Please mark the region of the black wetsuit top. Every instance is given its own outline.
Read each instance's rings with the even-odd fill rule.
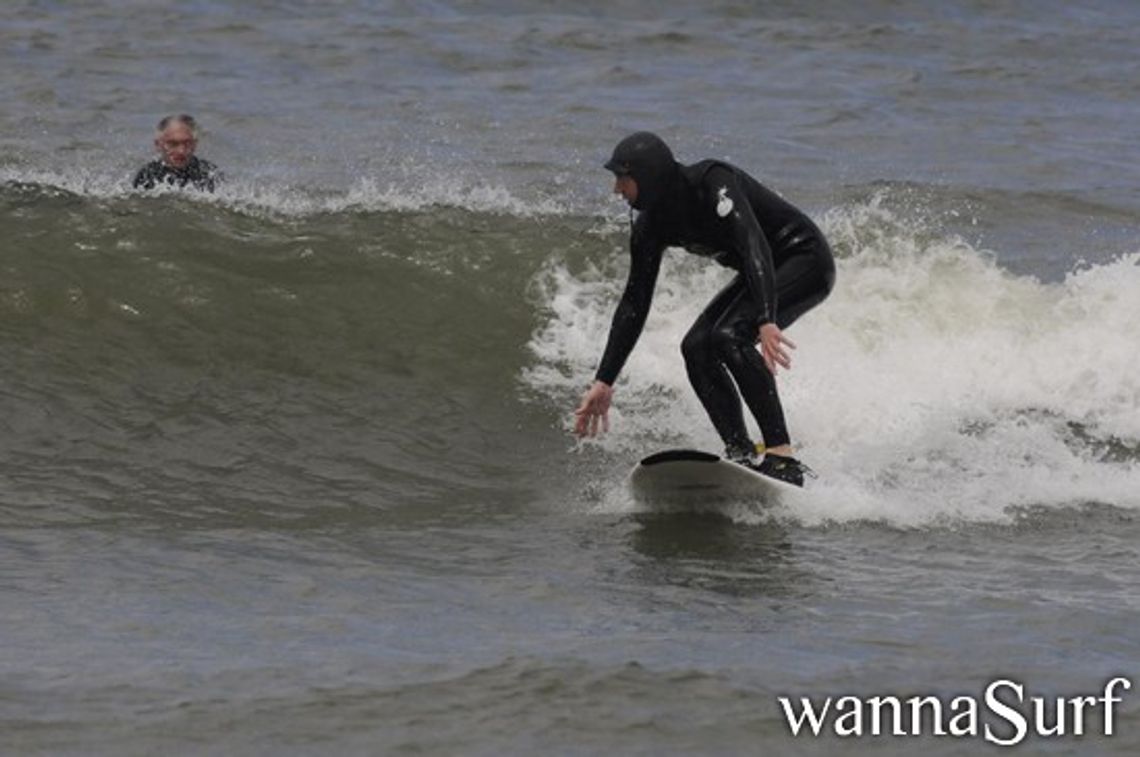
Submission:
[[[215,165],[193,155],[185,168],[179,169],[169,166],[160,160],[152,161],[141,168],[133,178],[133,188],[152,189],[161,184],[182,188],[188,185],[199,190],[213,192],[220,177]]]
[[[808,216],[735,166],[720,161],[708,160],[680,167],[666,194],[637,216],[630,238],[631,265],[628,281],[615,314],[607,344],[595,378],[612,386],[644,327],[665,248],[679,245],[692,253],[708,257],[740,273],[754,312],[754,328],[771,321],[783,327],[827,296],[834,282],[835,270],[831,252],[821,232]],[[805,296],[786,297],[780,302],[776,270],[795,256],[809,276],[795,276]]]

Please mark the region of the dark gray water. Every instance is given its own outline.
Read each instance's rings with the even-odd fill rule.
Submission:
[[[778,696],[975,696],[999,678],[1023,683],[1028,697],[1099,696],[1111,677],[1135,678],[1140,646],[1140,263],[1138,11],[1131,3],[680,3],[392,3],[103,2],[10,2],[0,12],[0,752],[14,754],[708,754],[961,753],[992,748],[983,738],[793,737]],[[570,412],[593,370],[625,272],[626,214],[600,165],[618,138],[638,127],[660,131],[684,160],[723,156],[740,164],[818,217],[840,257],[837,291],[790,334],[800,346],[780,388],[801,454],[822,476],[802,495],[764,512],[746,503],[709,512],[653,512],[633,504],[623,485],[631,461],[663,445],[715,448],[716,439],[685,381],[678,342],[726,273],[679,254],[669,256],[647,329],[619,384],[611,435],[581,446],[568,435]],[[153,122],[171,111],[191,111],[205,127],[200,151],[229,177],[216,196],[132,194],[128,177],[150,156]],[[1140,746],[1140,692],[1123,692],[1114,735],[1071,736],[1028,739],[1035,754],[1134,754]]]

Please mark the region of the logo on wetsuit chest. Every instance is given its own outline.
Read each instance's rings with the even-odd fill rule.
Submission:
[[[716,211],[720,218],[727,216],[734,208],[734,204],[731,198],[727,196],[728,189],[725,185],[718,189]]]

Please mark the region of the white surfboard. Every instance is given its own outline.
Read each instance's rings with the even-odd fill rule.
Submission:
[[[801,490],[796,486],[766,476],[738,463],[732,462],[710,453],[691,449],[673,449],[656,453],[641,460],[633,469],[629,478],[630,487],[635,499],[646,504],[699,505],[729,502],[758,502],[770,506],[778,503],[782,495]]]

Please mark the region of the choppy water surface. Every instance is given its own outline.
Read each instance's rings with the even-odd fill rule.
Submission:
[[[1140,524],[1140,195],[1136,188],[1137,11],[1129,4],[959,2],[932,6],[753,3],[575,4],[111,2],[65,4],[19,1],[0,9],[0,724],[0,752],[62,754],[529,753],[533,754],[958,753],[983,746],[980,739],[792,738],[777,696],[975,695],[1003,676],[1025,683],[1028,696],[1099,695],[1111,676],[1136,677]],[[581,446],[567,434],[570,412],[592,373],[624,278],[627,218],[600,165],[617,139],[637,127],[660,131],[685,161],[716,155],[742,164],[817,217],[840,257],[834,296],[793,328],[797,362],[780,387],[801,454],[822,476],[809,491],[769,512],[744,504],[715,512],[665,513],[636,508],[623,488],[630,462],[661,445],[715,448],[716,439],[685,381],[678,342],[726,273],[671,252],[646,331],[619,384],[611,435]],[[152,124],[166,111],[192,111],[205,126],[200,150],[229,177],[216,196],[131,193],[127,179],[149,157]],[[1132,754],[1140,744],[1140,709],[1126,692],[1114,736],[1037,740],[1038,752]]]

